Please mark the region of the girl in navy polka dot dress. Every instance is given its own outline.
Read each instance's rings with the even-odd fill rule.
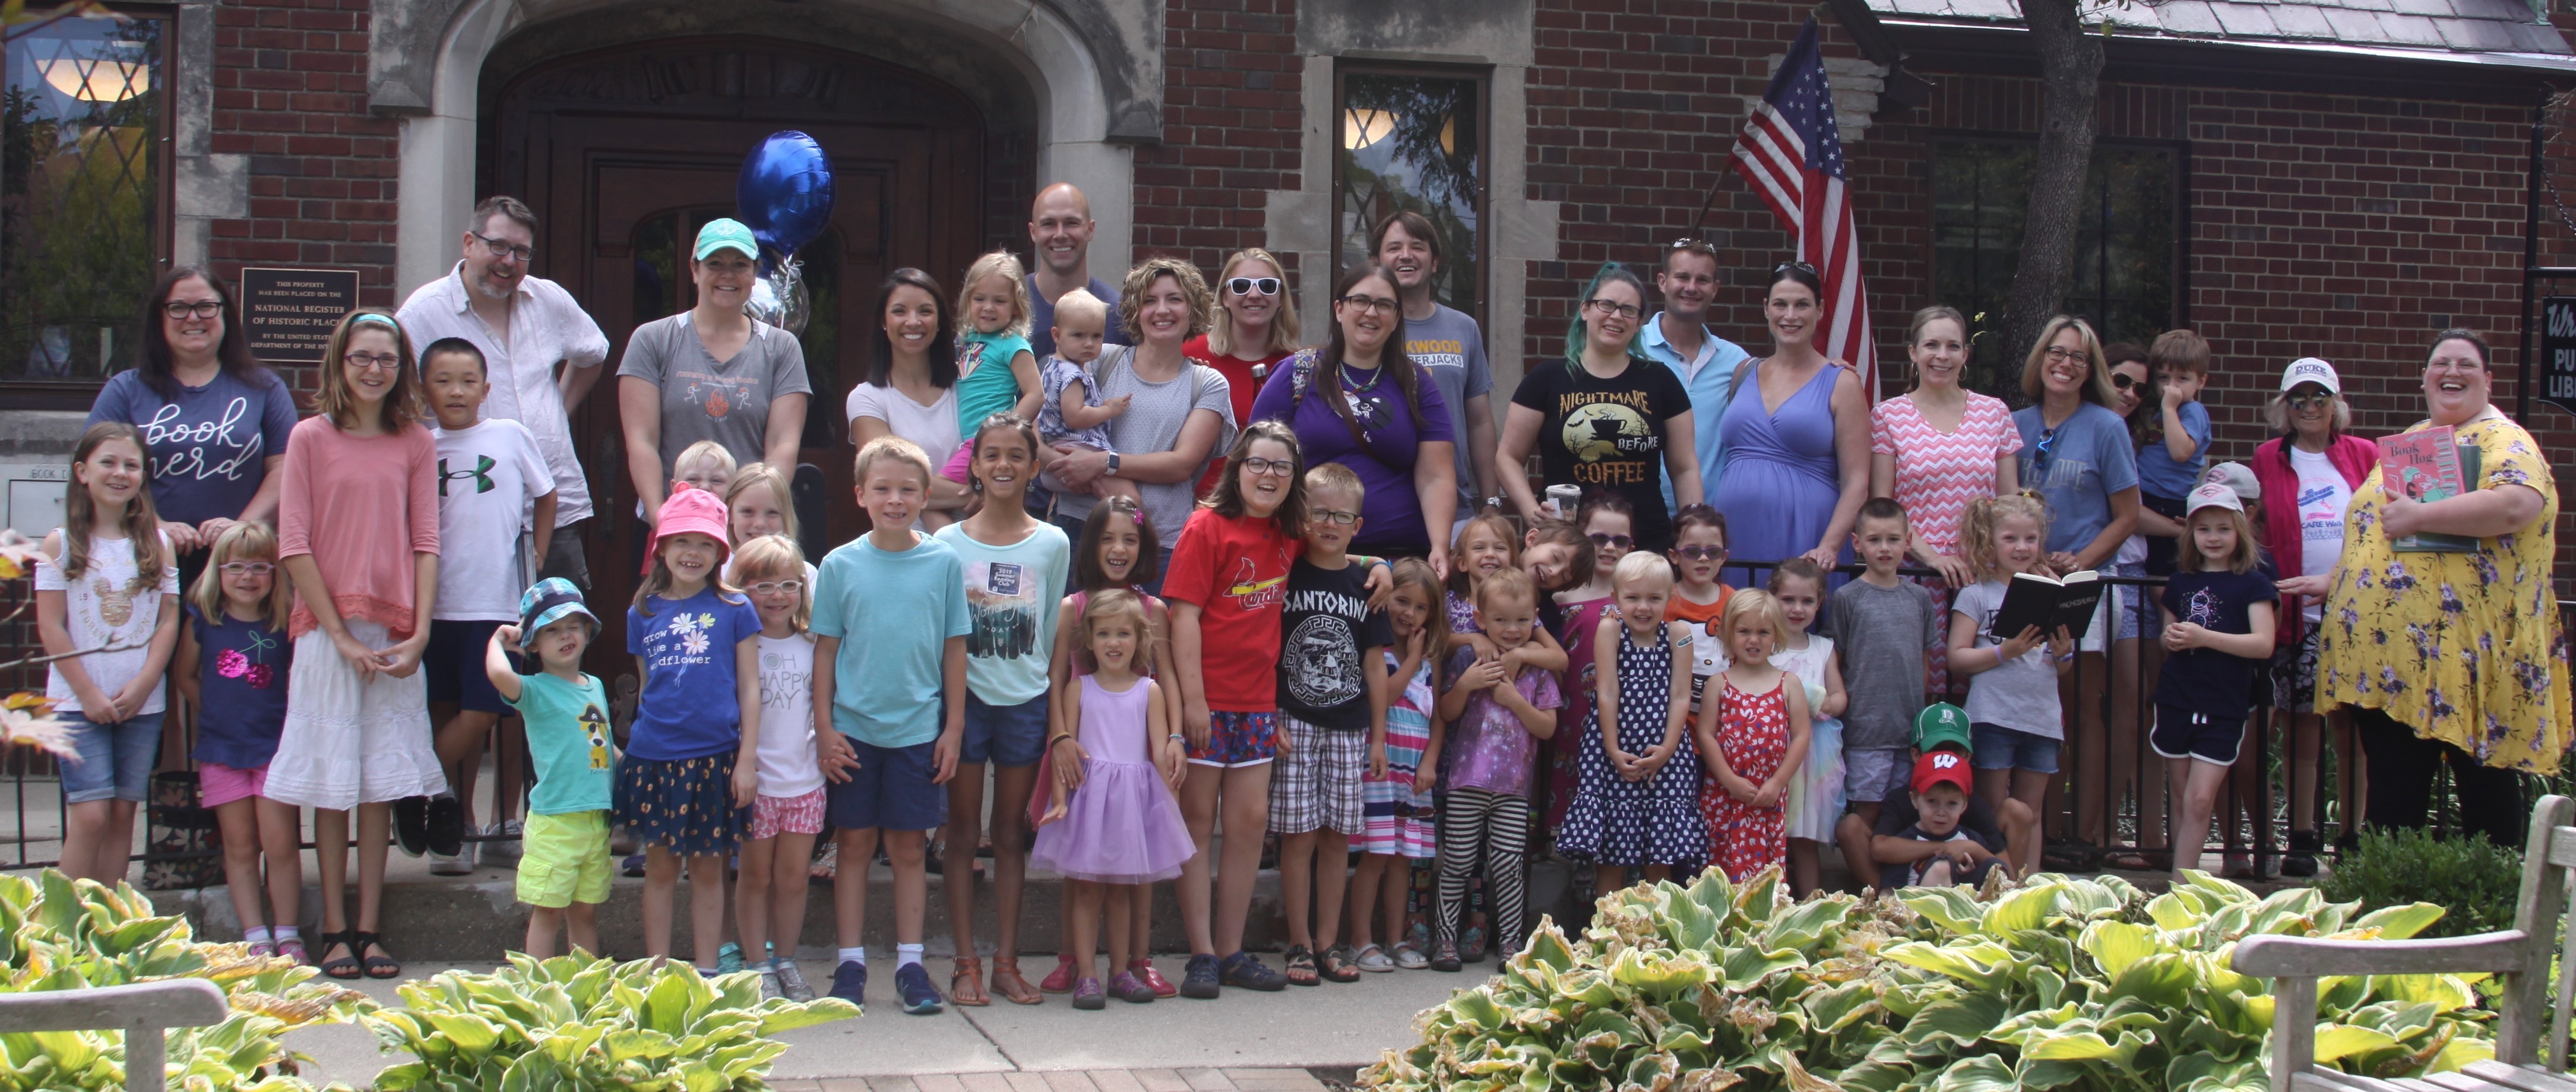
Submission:
[[[1626,886],[1629,868],[1642,868],[1646,881],[1667,879],[1676,865],[1693,865],[1707,858],[1706,828],[1696,805],[1700,763],[1689,727],[1692,626],[1664,618],[1673,580],[1670,565],[1662,556],[1642,550],[1622,558],[1613,572],[1614,612],[1602,616],[1595,647],[1616,650],[1616,670],[1599,675],[1594,711],[1583,737],[1578,789],[1558,839],[1559,852],[1595,863],[1597,890],[1605,893]]]

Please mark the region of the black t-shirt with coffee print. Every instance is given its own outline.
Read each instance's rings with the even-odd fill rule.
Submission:
[[[1317,567],[1300,558],[1292,565],[1282,617],[1283,635],[1278,673],[1277,698],[1282,714],[1331,730],[1365,731],[1370,725],[1370,708],[1362,666],[1364,650],[1392,645],[1392,628],[1384,612],[1368,609],[1367,569],[1354,562],[1334,571]]]
[[[1661,499],[1664,423],[1692,409],[1687,393],[1670,369],[1634,358],[1620,375],[1603,380],[1580,367],[1557,361],[1535,366],[1523,379],[1513,396],[1513,403],[1539,411],[1544,417],[1537,444],[1547,484],[1575,484],[1586,491],[1605,490],[1623,495],[1634,508],[1634,531],[1640,547],[1661,552],[1672,542],[1670,515]]]

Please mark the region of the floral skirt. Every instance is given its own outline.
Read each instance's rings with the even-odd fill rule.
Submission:
[[[676,855],[689,856],[731,854],[750,831],[752,808],[734,808],[730,791],[737,753],[729,750],[712,755],[684,760],[656,760],[625,756],[620,760],[615,782],[613,808],[615,822],[625,827],[639,844],[660,845]]]

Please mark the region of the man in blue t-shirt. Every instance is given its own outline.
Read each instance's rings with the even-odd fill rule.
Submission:
[[[1687,239],[1670,243],[1655,281],[1665,306],[1642,329],[1638,344],[1648,357],[1663,364],[1680,379],[1689,397],[1694,415],[1694,439],[1704,488],[1713,489],[1723,464],[1718,428],[1732,393],[1733,373],[1749,354],[1738,345],[1714,335],[1705,327],[1718,283],[1719,263],[1713,248],[1703,240]],[[1667,510],[1678,507],[1667,472],[1661,488]]]
[[[1097,228],[1084,194],[1072,184],[1060,182],[1044,187],[1034,201],[1028,229],[1034,255],[1027,283],[1031,307],[1030,346],[1040,362],[1054,353],[1053,318],[1055,301],[1074,288],[1084,288],[1106,304],[1112,317],[1104,343],[1130,346],[1134,339],[1115,318],[1119,313],[1121,294],[1118,289],[1088,273],[1088,249]]]

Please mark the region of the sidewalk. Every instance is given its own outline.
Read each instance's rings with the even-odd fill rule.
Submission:
[[[1229,990],[1216,1002],[1171,998],[1136,1006],[1113,1002],[1105,1012],[1077,1012],[1062,995],[1035,1006],[995,1005],[918,1017],[903,1014],[894,1002],[889,959],[881,970],[873,956],[867,1011],[861,1018],[790,1032],[780,1037],[791,1046],[772,1069],[773,1084],[797,1092],[875,1092],[882,1088],[928,1092],[1129,1092],[1144,1088],[1178,1092],[1264,1091],[1321,1088],[1308,1070],[1345,1074],[1376,1061],[1385,1050],[1412,1044],[1415,1014],[1485,980],[1494,964],[1472,965],[1461,975],[1418,970],[1366,975],[1359,983],[1295,987],[1276,993]],[[373,1035],[359,1026],[333,1024],[289,1034],[286,1045],[313,1058],[304,1075],[317,1083],[338,1079],[362,1086],[381,1068],[408,1059],[379,1052]],[[398,1003],[394,982],[361,981],[357,986],[385,1003]],[[809,981],[828,984],[831,969],[816,959],[801,963]],[[1158,955],[1157,966],[1177,975],[1182,957]],[[933,978],[945,988],[947,960],[931,959]],[[412,964],[411,973],[426,978],[450,965]],[[1053,966],[1032,958],[1032,969]]]

